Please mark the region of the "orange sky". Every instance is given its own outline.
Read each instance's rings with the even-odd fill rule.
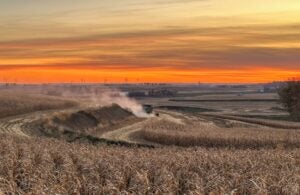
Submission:
[[[12,0],[0,2],[0,82],[46,83],[51,82],[123,82],[196,82],[233,83],[256,83],[283,80],[300,75],[300,0],[266,0],[262,3],[258,0],[247,1],[223,0],[187,0],[183,1],[171,0],[154,0],[150,1],[142,0],[104,1],[54,0],[46,2]]]
[[[295,74],[295,71],[269,69],[269,70],[264,69],[236,70],[206,70],[196,71],[182,70],[178,71],[174,70],[171,71],[167,70],[149,70],[145,71],[141,70],[128,70],[120,69],[113,70],[109,69],[89,70],[83,69],[85,70],[58,68],[35,68],[30,68],[13,70],[9,69],[1,71],[4,76],[5,74],[4,81],[8,81],[22,83],[48,83],[63,82],[68,83],[85,82],[89,83],[98,82],[102,83],[105,82],[130,82],[134,83],[145,82],[170,82],[168,83],[177,82],[189,83],[198,82],[219,83],[259,83],[282,80],[294,77],[299,76],[300,72]]]

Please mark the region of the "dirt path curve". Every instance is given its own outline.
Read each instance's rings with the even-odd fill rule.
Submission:
[[[156,144],[134,138],[133,138],[132,134],[139,131],[143,129],[143,128],[147,123],[156,122],[161,120],[165,120],[180,124],[184,124],[188,117],[182,114],[170,111],[163,110],[159,110],[160,116],[158,117],[154,117],[146,118],[139,122],[133,124],[127,125],[116,130],[105,133],[100,137],[108,140],[121,141],[137,144],[143,144],[156,145]],[[60,109],[54,110],[38,111],[26,114],[8,117],[0,119],[0,133],[6,133],[28,137],[29,135],[26,133],[28,128],[32,128],[29,124],[37,120],[48,117],[58,112],[72,112],[81,108],[75,107],[77,108]]]
[[[30,123],[36,120],[51,116],[52,115],[55,113],[63,111],[65,112],[66,111],[78,109],[79,108],[69,108],[65,109],[58,109],[52,110],[38,111],[25,114],[19,115],[3,118],[0,119],[0,133],[6,133],[24,136],[29,136],[24,132],[26,132],[26,128],[28,125]]]
[[[160,115],[159,117],[153,117],[147,118],[144,120],[128,126],[123,127],[119,129],[105,133],[100,137],[102,138],[117,141],[124,141],[130,143],[138,144],[142,144],[157,145],[157,144],[143,140],[138,139],[133,137],[132,135],[137,132],[143,129],[143,128],[147,123],[151,123],[162,120],[167,120],[176,123],[180,124],[184,124],[184,116],[177,113],[176,114],[170,111],[164,111],[166,110],[163,111],[159,111]]]

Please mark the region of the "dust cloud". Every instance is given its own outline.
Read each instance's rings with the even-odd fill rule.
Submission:
[[[115,89],[104,89],[100,94],[98,93],[93,95],[92,97],[93,103],[94,103],[96,107],[102,106],[106,106],[114,104],[117,104],[124,109],[126,109],[130,111],[136,116],[142,118],[147,118],[153,116],[150,114],[146,113],[141,104],[140,104],[135,100],[127,96],[127,93],[119,91]]]

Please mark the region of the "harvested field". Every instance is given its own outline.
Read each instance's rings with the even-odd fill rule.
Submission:
[[[32,95],[28,95],[16,93],[17,94],[10,93],[6,94],[2,93],[0,95],[0,118],[6,117],[23,114],[30,113],[30,112],[46,110],[53,109],[63,109],[73,107],[77,105],[78,104],[74,101],[73,101],[45,96]]]
[[[208,99],[196,99],[192,100],[186,99],[170,99],[170,101],[185,102],[277,102],[280,100],[276,99],[262,99],[264,100],[260,99],[220,99],[216,100]]]
[[[0,0],[0,195],[300,195],[300,0],[272,1],[244,0],[49,0]]]
[[[95,139],[105,132],[113,130],[127,124],[128,125],[137,122],[141,120],[136,117],[130,112],[126,110],[115,104],[114,105],[105,107],[92,108],[88,108],[83,110],[68,112],[57,113],[50,117],[40,120],[34,122],[27,128],[27,132],[32,135],[37,136],[44,136],[65,139],[69,141],[76,140],[86,137],[87,138],[92,136],[96,138]]]
[[[282,114],[287,114],[280,106],[279,101],[211,101],[213,100],[199,102],[197,101],[168,101],[171,99],[157,98],[146,98],[140,101],[144,104],[150,104],[156,107],[167,108],[175,108],[177,107],[182,110],[183,109],[188,112],[190,110],[194,111],[215,112],[219,112],[238,115],[243,114],[263,115],[277,114],[281,115]]]
[[[117,105],[93,107],[94,103],[88,95],[75,98],[80,104],[74,107],[50,107],[59,101],[74,102],[58,98],[43,96],[23,95],[31,100],[19,98],[29,103],[25,109],[21,103],[16,107],[17,111],[8,118],[1,118],[0,124],[0,194],[8,192],[15,194],[296,194],[300,193],[299,179],[300,169],[300,123],[286,121],[287,115],[278,106],[275,102],[253,101],[244,101],[227,103],[217,102],[174,102],[163,99],[158,99],[145,102],[154,106],[154,113],[143,118],[139,118],[126,109],[130,109],[130,99],[126,100],[122,107]],[[275,117],[282,118],[282,120],[274,120],[264,119]],[[23,115],[16,115],[18,111],[26,110]],[[40,110],[37,104],[45,104]],[[7,98],[15,102],[20,99]]]
[[[196,113],[203,112],[217,112],[218,110],[203,108],[196,107],[180,106],[157,106],[157,108],[162,109],[173,110],[187,112],[198,112]]]
[[[123,121],[130,117],[134,118],[134,115],[130,112],[126,110],[115,104],[115,105],[104,107],[85,109],[87,110],[81,110],[77,112],[73,113],[62,113],[57,115],[52,118],[51,119],[54,124],[58,126],[62,126],[68,129],[76,130],[80,131],[81,130],[93,128],[97,127],[99,128],[103,128],[111,126]]]
[[[261,119],[253,118],[238,116],[225,115],[211,114],[206,114],[206,116],[211,116],[215,118],[226,119],[240,121],[252,124],[256,124],[270,127],[282,129],[300,129],[300,123],[288,121],[279,121],[267,119]]]
[[[157,149],[144,149],[120,147],[96,146],[81,144],[68,144],[64,142],[51,139],[29,138],[23,138],[5,135],[1,135],[0,148],[0,189],[2,193],[25,194],[104,194],[119,194],[123,193],[146,194],[231,194],[299,194],[300,155],[299,149],[284,150],[280,149],[244,150],[189,148],[191,149],[173,147]]]

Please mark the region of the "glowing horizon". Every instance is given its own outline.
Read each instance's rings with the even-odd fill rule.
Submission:
[[[0,4],[0,82],[43,83],[78,82],[84,81],[89,82],[156,82],[193,83],[197,82],[218,83],[258,83],[282,80],[300,76],[300,0],[267,0],[263,2],[256,0],[249,1],[221,0],[155,0],[151,1],[141,0],[124,0],[120,2],[104,0],[100,1],[96,0],[85,1],[77,0],[56,0],[44,2],[29,0],[25,2],[18,0],[2,0]]]

